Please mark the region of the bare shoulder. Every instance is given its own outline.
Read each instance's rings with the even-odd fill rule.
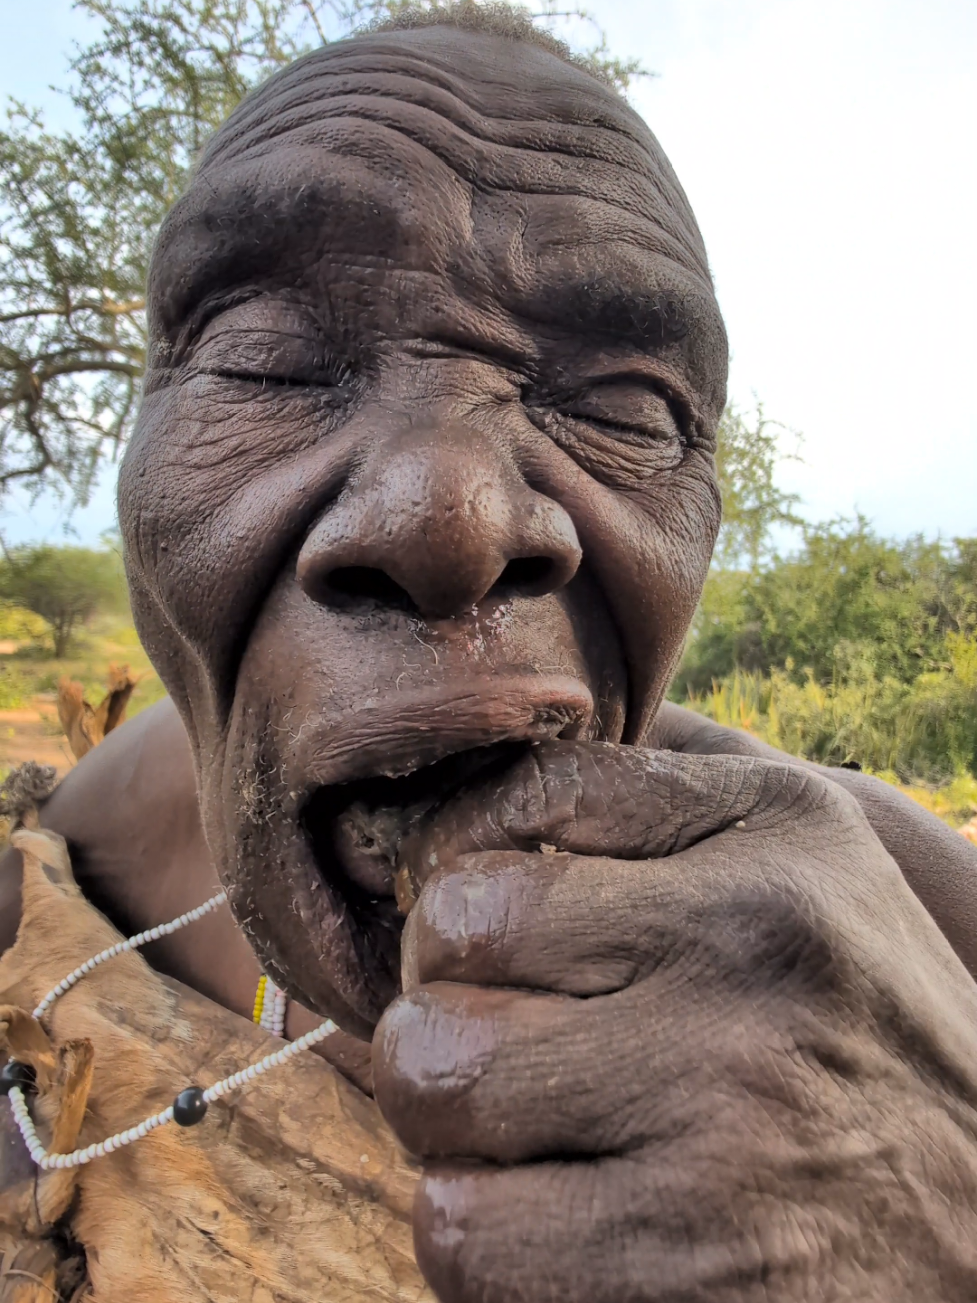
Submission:
[[[207,857],[198,815],[191,754],[183,726],[173,705],[168,699],[154,705],[109,734],[103,743],[86,755],[62,781],[41,809],[41,823],[67,838],[78,883],[98,905],[111,901],[126,917],[126,902],[135,892],[144,898],[148,878],[163,887],[171,864]],[[20,861],[18,853],[9,850],[0,861],[0,949],[5,949],[14,939],[20,911]]]
[[[849,792],[857,800],[879,839],[899,866],[912,889],[922,901],[972,974],[977,978],[977,848],[901,792],[881,780],[854,770],[833,768],[799,760],[761,742],[742,731],[724,728],[691,710],[665,702],[648,738],[649,745],[686,753],[750,755],[812,768]]]
[[[168,698],[144,711],[108,735],[103,743],[86,755],[57,787],[41,811],[41,823],[64,835],[79,855],[104,857],[123,853],[127,846],[142,851],[158,839],[161,822],[172,831],[174,818],[180,824],[189,813],[192,822],[197,823],[195,782],[189,746],[180,717]]]

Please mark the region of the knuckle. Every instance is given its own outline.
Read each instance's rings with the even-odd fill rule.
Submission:
[[[461,1150],[470,1124],[471,1096],[498,1053],[498,1022],[505,1017],[508,995],[445,984],[415,990],[394,1000],[382,1017],[373,1040],[374,1095],[379,1108],[408,1151],[427,1156]]]
[[[516,769],[515,801],[510,809],[506,824],[511,835],[525,846],[537,842],[545,829],[545,839],[559,841],[568,836],[576,825],[584,790],[581,772],[581,763],[587,744],[567,742],[549,742],[534,746]]]
[[[774,994],[782,998],[832,998],[850,990],[854,977],[854,966],[837,937],[804,897],[769,885],[740,889],[723,900],[709,903],[688,917],[685,938],[675,940],[699,970],[708,972],[713,983],[741,997],[746,992]]]
[[[438,1298],[455,1303],[472,1303],[486,1299],[483,1266],[505,1261],[508,1243],[512,1237],[512,1227],[485,1213],[483,1193],[486,1178],[444,1169],[423,1175],[415,1193],[413,1212],[414,1249],[419,1268]]]

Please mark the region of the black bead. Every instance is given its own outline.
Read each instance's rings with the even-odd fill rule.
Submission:
[[[174,1101],[173,1108],[173,1117],[175,1122],[182,1127],[189,1127],[197,1124],[203,1119],[208,1109],[208,1103],[204,1097],[204,1090],[198,1086],[190,1086],[180,1092]]]
[[[0,1072],[0,1094],[7,1095],[13,1086],[20,1087],[23,1092],[32,1091],[36,1084],[36,1073],[34,1068],[27,1064],[11,1059],[4,1066]]]

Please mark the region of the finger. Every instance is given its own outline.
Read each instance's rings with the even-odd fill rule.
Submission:
[[[678,927],[680,905],[656,863],[510,851],[464,855],[451,870],[441,870],[427,882],[408,919],[402,943],[404,988],[437,981],[515,987],[587,997],[622,989],[651,970],[662,947],[653,942],[653,934]]]
[[[605,1098],[603,1073],[588,1087],[584,1065],[603,1062],[608,1051],[597,1020],[566,997],[438,984],[402,996],[387,1008],[373,1039],[374,1097],[389,1124],[408,1151],[422,1158],[461,1158],[513,1163],[550,1154],[603,1152],[607,1140],[596,1120],[621,1100]]]
[[[688,754],[724,754],[760,757],[782,762],[791,761],[791,757],[741,730],[725,727],[694,710],[666,701],[661,706],[646,740],[646,747]]]
[[[763,1066],[790,1057],[792,1042],[768,1015],[774,1004],[764,978],[740,967],[719,984],[696,979],[704,958],[692,948],[671,967],[624,991],[587,1000],[439,982],[399,997],[384,1013],[373,1041],[374,1091],[380,1109],[404,1146],[416,1156],[515,1163],[568,1154],[595,1155],[625,1151],[635,1141],[654,1142],[700,1117],[716,1125],[725,1100],[748,1095],[747,1083],[763,1073],[762,1110],[778,1092],[790,1094],[787,1063]],[[800,1109],[806,1102],[795,1082],[790,1107]]]
[[[696,1137],[680,1138],[652,1164],[626,1155],[594,1162],[547,1162],[498,1171],[438,1165],[426,1171],[414,1198],[414,1243],[418,1266],[443,1303],[619,1303],[623,1300],[670,1303],[678,1299],[769,1298],[769,1281],[809,1273],[811,1261],[838,1251],[838,1229],[816,1210],[809,1212],[783,1199],[784,1144],[776,1162],[733,1164],[714,1155],[711,1169]],[[759,1226],[768,1227],[763,1244],[756,1242]],[[860,1246],[852,1235],[853,1257]]]
[[[823,800],[829,785],[815,775],[792,767],[747,757],[679,755],[597,743],[553,742],[535,746],[509,770],[460,795],[404,842],[400,858],[418,884],[459,855],[478,850],[533,850],[548,844],[562,851],[624,859],[648,859],[672,854],[742,820],[747,828],[777,820],[787,811]]]

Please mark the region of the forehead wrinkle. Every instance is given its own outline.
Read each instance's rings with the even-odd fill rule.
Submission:
[[[506,188],[490,175],[500,161],[523,162],[528,169],[546,167],[549,161],[562,175],[569,171],[585,179],[599,168],[602,182],[618,172],[639,183],[651,183],[672,206],[679,195],[664,183],[657,167],[649,167],[648,150],[636,159],[634,151],[615,150],[613,133],[595,132],[583,137],[581,128],[562,127],[546,135],[528,136],[523,132],[501,136],[486,129],[486,119],[468,112],[462,122],[438,106],[425,105],[377,90],[324,97],[312,104],[307,101],[277,113],[273,121],[260,121],[252,132],[240,136],[222,162],[265,156],[289,143],[288,138],[302,145],[329,143],[335,138],[326,124],[361,121],[404,135],[446,163],[468,184],[476,188]],[[445,141],[438,138],[446,130],[453,134]],[[445,143],[459,145],[455,150],[443,148]],[[598,183],[592,188],[602,193],[605,187]]]
[[[299,58],[251,92],[230,116],[205,149],[204,160],[230,142],[254,115],[267,119],[292,97],[314,101],[351,86],[364,93],[388,83],[406,84],[406,96],[442,93],[463,108],[469,107],[488,120],[501,124],[507,118],[607,128],[636,140],[650,135],[644,121],[622,100],[587,75],[536,49],[531,89],[527,89],[527,73],[515,83],[485,58],[471,59],[472,50],[464,47],[449,67],[429,41],[424,52],[403,48],[411,36],[401,31],[394,38],[364,39],[335,43]],[[518,63],[527,52],[523,46],[502,41],[507,72],[509,62]],[[468,62],[468,75],[458,76],[458,65]],[[528,119],[521,110],[532,109]],[[484,56],[486,46],[477,47]]]
[[[427,109],[481,140],[518,145],[521,149],[571,153],[611,161],[635,171],[646,170],[652,138],[646,128],[637,133],[627,130],[624,122],[577,121],[571,117],[527,117],[510,112],[494,113],[470,93],[470,87],[453,79],[430,80],[423,67],[414,73],[398,67],[379,80],[368,71],[353,73],[323,69],[313,78],[292,78],[277,86],[275,96],[257,94],[245,102],[248,112],[237,111],[216,134],[200,162],[203,170],[263,139],[269,141],[303,124],[319,121],[330,100],[387,100],[401,109],[410,106]],[[633,161],[635,149],[643,156],[640,164]]]
[[[247,99],[214,137],[201,162],[198,176],[234,158],[254,157],[285,145],[287,136],[307,144],[323,143],[332,135],[325,123],[372,122],[417,142],[448,165],[467,184],[476,189],[551,194],[575,193],[604,199],[614,190],[617,203],[668,230],[691,264],[708,279],[707,260],[699,231],[686,197],[658,143],[641,118],[598,83],[540,51],[541,59],[561,72],[548,99],[534,86],[530,104],[511,92],[499,99],[497,86],[487,83],[481,65],[474,76],[462,79],[430,60],[395,51],[379,59],[374,51],[357,55],[359,41],[317,52],[282,71]],[[338,47],[343,57],[326,57]],[[536,116],[524,116],[528,106]]]
[[[422,149],[450,171],[469,191],[474,205],[476,195],[567,198],[593,202],[650,225],[659,233],[663,254],[710,281],[703,246],[683,192],[657,169],[622,166],[596,156],[582,160],[576,153],[524,149],[473,136],[451,120],[412,105],[396,104],[402,111],[396,117],[374,101],[329,103],[326,113],[285,125],[272,137],[256,133],[252,141],[240,141],[232,161],[237,165],[278,157],[290,144],[304,152],[319,149],[339,160],[349,157],[363,159],[376,168],[388,162],[383,156],[383,136],[389,133]],[[403,146],[390,141],[389,161],[409,183],[400,164]]]

